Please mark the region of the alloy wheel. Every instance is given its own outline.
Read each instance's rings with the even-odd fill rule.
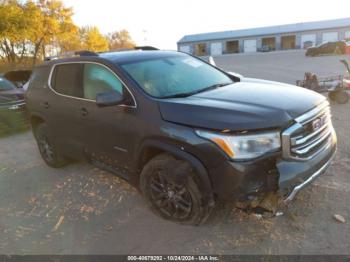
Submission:
[[[160,170],[151,177],[150,182],[151,196],[153,201],[159,210],[165,215],[172,218],[177,219],[186,219],[191,214],[192,208],[192,200],[191,195],[187,188],[185,184],[179,184],[174,182],[170,180],[162,170]]]
[[[38,142],[39,148],[40,151],[43,157],[46,161],[50,163],[51,162],[54,160],[54,153],[53,148],[48,139],[46,136],[44,136],[40,138]]]

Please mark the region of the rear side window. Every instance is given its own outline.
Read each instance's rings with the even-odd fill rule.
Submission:
[[[83,97],[82,86],[82,72],[83,64],[79,63],[74,63],[70,64],[64,64],[55,66],[51,81],[51,85],[53,89],[57,92],[61,94],[79,98]]]
[[[35,68],[30,78],[29,83],[28,89],[39,88],[46,88],[48,84],[48,79],[50,71],[50,67],[37,67],[39,68]]]

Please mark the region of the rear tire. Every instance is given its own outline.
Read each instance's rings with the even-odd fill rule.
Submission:
[[[197,180],[198,179],[192,167],[185,161],[176,159],[172,156],[168,154],[161,154],[150,160],[144,167],[141,174],[140,183],[140,188],[145,198],[148,205],[155,214],[165,219],[182,224],[193,225],[198,225],[204,223],[209,216],[212,209],[208,202],[204,200],[203,194],[200,192]]]
[[[52,139],[50,138],[47,125],[43,123],[37,126],[34,131],[34,135],[36,139],[39,150],[40,153],[42,158],[48,166],[55,168],[59,168],[65,166],[68,162],[58,151]]]

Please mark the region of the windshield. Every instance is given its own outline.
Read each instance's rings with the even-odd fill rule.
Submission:
[[[158,58],[152,60],[132,62],[121,64],[121,66],[138,84],[145,92],[154,97],[163,98],[181,95],[185,96],[207,90],[212,87],[217,87],[233,83],[233,81],[226,75],[220,71],[198,59],[186,55],[185,56]]]
[[[0,91],[6,90],[10,90],[16,88],[11,82],[3,78],[0,78]]]

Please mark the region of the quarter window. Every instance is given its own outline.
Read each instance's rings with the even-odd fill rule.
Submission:
[[[59,93],[65,95],[82,98],[82,92],[81,77],[83,64],[77,63],[71,63],[73,64],[68,64],[56,65],[53,75],[53,78],[51,82],[52,88]]]
[[[95,100],[97,95],[101,93],[116,92],[123,94],[123,85],[119,79],[108,69],[103,66],[96,64],[84,64],[83,83],[83,97],[91,100]]]

